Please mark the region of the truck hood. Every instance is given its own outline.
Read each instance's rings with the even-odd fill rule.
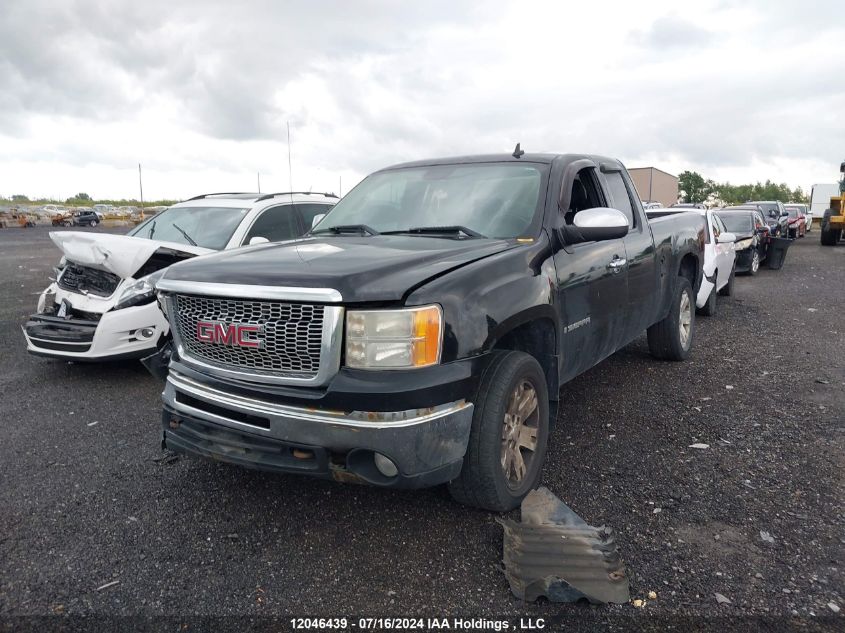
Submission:
[[[172,252],[178,255],[201,255],[215,252],[207,248],[130,236],[75,231],[49,232],[51,239],[63,253],[66,259],[78,264],[110,272],[122,278],[131,278],[150,258],[153,254],[160,250]]]
[[[185,261],[168,268],[162,280],[282,287],[331,288],[340,292],[344,302],[399,301],[411,290],[428,280],[470,263],[518,246],[515,241],[488,239],[455,239],[423,236],[377,235],[370,237],[346,236],[307,238],[281,243],[252,246],[218,253],[197,261]]]

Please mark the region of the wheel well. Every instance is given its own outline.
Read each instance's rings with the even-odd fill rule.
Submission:
[[[679,276],[685,277],[689,280],[694,292],[697,292],[699,279],[698,278],[698,262],[695,256],[691,254],[687,254],[681,259],[679,270]]]
[[[551,400],[557,400],[559,389],[558,381],[556,329],[553,322],[547,318],[539,318],[521,324],[503,335],[495,343],[491,349],[503,350],[522,351],[534,357],[542,368],[547,380],[549,396]]]

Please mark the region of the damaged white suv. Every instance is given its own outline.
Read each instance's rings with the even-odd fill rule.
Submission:
[[[51,232],[50,237],[63,253],[55,279],[39,298],[37,312],[29,318],[23,329],[29,353],[67,360],[94,361],[141,358],[154,352],[169,336],[169,326],[155,299],[154,281],[164,268],[185,259],[218,251],[267,242],[276,242],[296,238],[304,233],[336,203],[337,197],[332,194],[286,192],[274,194],[242,193],[208,194],[177,204],[147,220],[125,235],[70,231]]]

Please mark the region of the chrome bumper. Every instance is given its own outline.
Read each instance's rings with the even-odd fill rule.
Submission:
[[[365,467],[375,451],[391,459],[399,470],[398,485],[408,484],[408,480],[440,471],[443,476],[425,477],[425,486],[441,483],[457,475],[467,445],[473,412],[473,404],[460,401],[427,408],[393,412],[361,411],[330,411],[289,405],[224,392],[170,370],[163,395],[165,408],[164,439],[166,445],[187,452],[268,470],[286,470],[342,478],[345,472],[376,484],[395,485],[393,481]],[[276,451],[283,452],[291,447],[326,455],[310,465],[271,460]],[[189,420],[202,424],[202,432],[192,432]]]

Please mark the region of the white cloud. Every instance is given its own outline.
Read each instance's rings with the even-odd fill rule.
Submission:
[[[146,198],[185,197],[208,190],[253,189],[260,170],[263,190],[288,189],[286,122],[291,122],[294,188],[335,191],[342,176],[344,190],[370,171],[391,163],[434,156],[509,151],[517,140],[529,151],[594,152],[618,156],[630,165],[652,164],[676,173],[689,168],[714,179],[738,182],[771,178],[794,186],[834,180],[845,142],[840,115],[845,105],[845,90],[839,80],[844,27],[834,20],[839,3],[763,2],[704,2],[680,11],[676,2],[571,4],[550,2],[395,3],[372,0],[360,2],[65,3],[57,10],[53,3],[14,0],[5,8],[0,34],[0,196],[19,193],[65,197],[82,190],[98,197],[129,197],[137,194],[137,163],[144,164]]]

